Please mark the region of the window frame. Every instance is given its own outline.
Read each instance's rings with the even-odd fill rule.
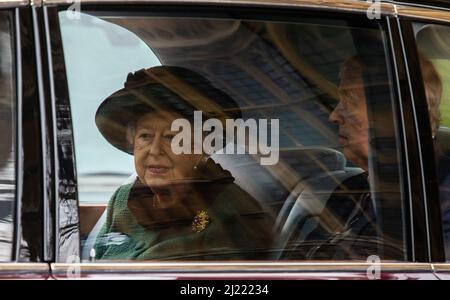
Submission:
[[[42,248],[43,227],[39,226],[33,234],[33,241],[35,249],[34,254],[30,253],[26,256],[20,255],[24,241],[23,232],[29,232],[32,227],[44,220],[42,213],[43,206],[41,193],[42,185],[41,178],[42,163],[40,159],[36,162],[36,156],[41,158],[40,144],[41,137],[39,111],[38,92],[36,88],[37,80],[35,51],[33,45],[31,32],[32,28],[26,1],[7,1],[0,3],[2,11],[10,11],[12,40],[14,89],[13,93],[15,104],[14,146],[15,150],[15,199],[13,215],[13,242],[11,260],[19,269],[24,269],[23,263],[42,261]],[[35,224],[30,224],[24,219],[23,206],[31,203],[39,209],[33,217]],[[2,267],[15,269],[7,263],[1,263]],[[35,128],[34,133],[24,130],[31,127]],[[38,147],[33,150],[33,146]],[[35,272],[30,269],[30,273]]]
[[[413,28],[413,23],[421,23],[443,25],[450,28],[450,21],[424,19],[422,18],[405,17],[401,19],[401,25],[403,29],[403,38],[405,42],[406,54],[406,59],[408,62],[410,70],[410,77],[411,83],[415,88],[414,103],[416,114],[416,120],[417,134],[421,145],[427,145],[421,149],[422,155],[421,164],[425,174],[424,183],[426,180],[426,209],[429,229],[430,249],[431,253],[430,258],[430,262],[442,263],[446,263],[445,242],[443,236],[442,215],[439,194],[439,184],[436,177],[437,171],[437,167],[435,161],[435,156],[427,106],[425,90],[424,84],[420,67],[418,53]],[[448,15],[450,18],[450,11]]]
[[[391,69],[395,111],[399,128],[398,132],[402,142],[407,140],[404,136],[408,137],[408,144],[399,143],[402,165],[404,176],[400,179],[403,183],[405,199],[405,232],[406,236],[404,241],[407,252],[407,260],[397,264],[403,266],[409,265],[412,271],[416,269],[410,262],[418,262],[429,263],[428,253],[419,251],[424,245],[428,245],[428,241],[421,235],[416,236],[413,225],[413,219],[419,224],[426,220],[421,213],[410,215],[408,211],[414,212],[423,210],[422,184],[416,184],[423,179],[410,176],[418,170],[417,160],[418,152],[410,149],[417,149],[417,141],[412,133],[414,129],[412,115],[404,116],[411,112],[411,106],[405,110],[403,106],[407,104],[400,100],[404,95],[407,99],[409,95],[406,86],[408,79],[401,64],[399,71],[397,64],[404,60],[400,44],[392,42],[399,36],[398,29],[394,28],[396,19],[389,9],[383,13],[380,23],[387,34],[385,47],[387,51],[385,55],[390,55]],[[145,11],[158,9],[162,11],[173,10],[179,10],[182,14],[187,6],[192,9],[201,8],[214,11],[222,8],[212,5],[204,6],[182,5],[151,5],[144,2],[132,6],[117,4],[101,4],[95,3],[82,5],[85,10],[113,11],[132,10]],[[360,21],[366,19],[365,10],[357,11],[336,8],[335,10],[327,9],[321,11],[314,7],[305,6],[303,10],[297,10],[295,5],[289,5],[283,2],[283,5],[273,4],[272,8],[277,7],[281,12],[283,8],[290,7],[290,11],[299,15],[328,16],[332,16],[337,12],[342,15],[342,19],[347,18],[353,18]],[[59,30],[57,26],[57,10],[67,9],[68,5],[54,5],[50,2],[48,7],[44,7],[48,12],[49,24],[56,27],[50,27],[50,36],[59,40],[51,45],[54,47],[62,47]],[[60,82],[55,82],[55,86],[62,84],[66,85],[62,90],[57,100],[62,97],[68,101],[68,94],[67,83],[64,75],[64,80],[60,78]],[[93,264],[89,263],[80,265],[87,270],[104,271],[105,264]],[[333,271],[333,263],[338,266],[355,264],[351,261],[340,261],[329,264],[329,271]],[[112,264],[116,267],[123,265],[122,272],[129,270],[126,266],[143,265],[141,262],[125,264]],[[250,10],[254,8],[231,5],[221,9]],[[57,255],[55,268],[67,268],[65,261],[60,260]],[[66,165],[60,164],[60,167],[75,170],[75,163],[74,159]],[[53,60],[63,61],[62,51],[58,51],[57,57],[53,51]],[[278,267],[292,265],[288,262],[277,263]],[[149,272],[158,263],[153,264],[144,264],[149,266]],[[312,265],[307,262],[302,262],[298,266]],[[56,240],[60,239],[57,231]],[[426,272],[431,271],[427,266]],[[411,153],[407,157],[405,153]],[[260,6],[259,10],[264,10]],[[261,265],[266,264],[261,261]]]
[[[50,266],[43,262],[41,247],[42,247],[43,228],[38,226],[35,233],[36,248],[37,250],[35,259],[30,259],[30,255],[24,258],[19,255],[23,241],[23,232],[31,228],[23,219],[22,210],[23,204],[32,201],[36,201],[36,205],[39,209],[38,214],[34,216],[38,223],[43,221],[42,209],[43,209],[42,197],[40,193],[42,184],[41,179],[41,158],[37,162],[34,156],[41,157],[40,137],[39,106],[36,87],[37,81],[35,50],[32,46],[32,32],[31,19],[29,13],[28,0],[12,0],[4,1],[0,0],[0,10],[5,11],[10,11],[12,24],[14,72],[15,84],[14,96],[15,106],[15,171],[16,179],[14,214],[13,252],[10,262],[0,262],[0,278],[41,279],[47,279],[50,275]],[[36,127],[35,132],[26,132],[25,128]],[[31,144],[37,149],[30,148]]]
[[[48,260],[44,255],[44,238],[47,234],[44,225],[45,198],[43,185],[44,169],[43,165],[46,160],[44,153],[42,139],[43,141],[41,106],[44,102],[42,95],[41,75],[37,72],[40,59],[39,53],[36,49],[34,35],[35,34],[31,8],[26,3],[22,3],[15,11],[17,72],[17,105],[18,109],[17,122],[17,196],[16,217],[17,227],[16,232],[15,261],[27,263],[39,262]],[[24,232],[29,232],[34,230],[29,236],[33,236],[34,250],[26,256],[21,255],[21,248],[25,241]],[[24,205],[33,205],[37,210],[34,215],[26,216],[23,210]],[[34,128],[35,132],[30,132],[29,128]],[[30,219],[36,221],[30,223]]]

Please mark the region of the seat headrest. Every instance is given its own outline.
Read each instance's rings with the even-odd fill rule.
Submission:
[[[346,157],[340,152],[331,148],[321,147],[304,148],[284,151],[280,152],[280,159],[296,171],[297,171],[301,178],[305,178],[310,176],[314,176],[324,172],[327,172],[343,170],[346,166]]]

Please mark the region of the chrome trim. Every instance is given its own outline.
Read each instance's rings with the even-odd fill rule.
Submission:
[[[448,263],[441,263],[433,264],[433,267],[436,272],[450,272],[450,262]]]
[[[0,263],[0,279],[48,279],[50,276],[50,268],[49,264],[43,263]]]
[[[414,99],[414,95],[413,88],[411,80],[411,74],[409,68],[409,62],[407,57],[407,53],[404,40],[403,38],[403,34],[399,19],[397,17],[397,24],[400,35],[400,42],[402,49],[403,57],[407,79],[407,83],[409,88],[410,93],[412,102],[411,105],[413,112],[415,131],[418,143],[418,149],[420,168],[420,172],[422,184],[423,198],[425,213],[426,238],[427,242],[427,256],[429,261],[431,258],[431,242],[429,226],[428,209],[428,200],[426,190],[426,185],[424,169],[424,164],[422,154],[422,148],[420,132],[416,109],[416,100]]]
[[[26,271],[31,271],[34,273],[45,272],[49,272],[50,268],[49,264],[45,263],[0,263],[0,274],[6,272],[15,271],[19,272]]]
[[[398,5],[411,7],[420,8],[437,9],[441,10],[445,10],[450,11],[450,8],[442,7],[438,6],[440,5],[435,3],[436,4],[429,3],[431,4],[414,3],[415,0],[409,0],[409,2],[403,1],[397,1],[387,0],[385,1],[390,2]]]
[[[48,185],[50,181],[49,176],[53,171],[50,166],[48,154],[51,146],[47,144],[47,127],[48,117],[46,109],[46,99],[44,83],[44,67],[42,60],[41,35],[44,34],[40,31],[37,8],[33,7],[31,11],[32,15],[32,19],[34,42],[34,49],[36,57],[36,64],[37,82],[38,96],[40,115],[40,125],[42,160],[42,183],[43,191],[42,190],[43,203],[43,256],[46,261],[50,255],[49,248],[52,246],[47,243],[52,240],[48,235],[51,223],[49,223],[50,217],[49,204],[51,203],[49,194],[52,187]]]
[[[279,262],[253,263],[208,263],[200,262],[178,263],[169,263],[159,262],[151,263],[147,262],[139,263],[127,263],[85,263],[77,264],[55,263],[51,264],[52,274],[57,275],[64,274],[75,266],[83,273],[87,274],[92,273],[127,273],[131,274],[136,273],[181,273],[179,274],[216,273],[230,272],[237,273],[282,273],[289,272],[289,274],[295,273],[314,272],[349,272],[349,271],[366,273],[370,266],[374,266],[370,263],[362,262],[290,262],[281,263]],[[380,263],[381,271],[386,272],[398,271],[405,272],[432,272],[431,264],[425,263]]]
[[[28,5],[30,1],[28,0],[0,0],[0,9],[5,8],[10,8],[26,6]]]
[[[356,0],[342,0],[338,1],[334,0],[282,0],[278,1],[272,0],[164,0],[166,1],[158,0],[79,0],[81,5],[86,4],[167,4],[200,5],[241,5],[267,7],[304,7],[322,10],[339,10],[361,12],[366,12],[373,4],[366,1]],[[381,3],[381,15],[393,15],[393,5],[388,3]],[[45,5],[68,4],[68,0],[42,0]]]
[[[398,15],[402,17],[409,17],[429,21],[450,22],[450,11],[442,9],[436,8],[437,9],[426,8],[410,7],[403,5],[397,5]]]
[[[16,7],[14,17],[15,43],[16,81],[16,125],[16,172],[16,203],[14,215],[15,215],[14,234],[15,246],[13,256],[14,261],[18,261],[20,256],[20,251],[22,236],[22,226],[21,217],[23,194],[23,180],[25,176],[23,158],[23,126],[22,128],[23,120],[23,85],[22,60],[23,60],[21,47],[22,43],[21,38],[21,22],[19,10]]]
[[[53,171],[55,175],[52,188],[53,188],[54,199],[48,203],[46,208],[48,213],[48,218],[47,222],[49,223],[45,229],[47,233],[46,242],[51,244],[51,240],[55,240],[55,249],[49,252],[54,252],[55,259],[59,253],[57,246],[59,241],[56,237],[58,233],[59,226],[54,225],[59,221],[59,193],[58,189],[59,183],[59,176],[58,172],[59,168],[58,150],[57,143],[57,131],[56,105],[56,101],[54,81],[54,70],[51,50],[50,31],[48,22],[47,9],[43,8],[44,27],[43,31],[45,46],[46,46],[49,82],[49,92],[51,107],[51,117],[53,122],[52,126],[53,142],[53,153],[54,167]],[[55,215],[52,219],[50,203],[55,207],[53,207]]]
[[[403,139],[403,147],[405,160],[404,164],[406,167],[406,174],[408,194],[409,206],[409,218],[411,229],[410,233],[411,235],[411,251],[412,255],[411,260],[415,262],[415,247],[413,214],[412,192],[411,185],[411,174],[409,160],[410,162],[407,140],[406,128],[405,123],[404,112],[402,102],[402,94],[398,68],[398,62],[396,58],[392,31],[390,23],[388,19],[386,22],[388,30],[388,35],[393,64],[394,72],[395,79],[396,87],[398,95],[398,106],[400,111],[401,123],[401,128]],[[408,234],[405,229],[404,237]],[[406,211],[405,213],[404,219],[406,219]],[[407,242],[405,238],[404,243]],[[397,127],[399,126],[397,123]],[[400,28],[399,33],[400,35]],[[398,21],[397,24],[398,27]]]
[[[43,0],[30,0],[30,4],[31,6],[40,7],[43,5]]]

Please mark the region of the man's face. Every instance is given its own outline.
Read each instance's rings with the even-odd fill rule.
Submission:
[[[328,118],[330,121],[339,125],[339,142],[343,147],[343,151],[346,158],[363,169],[367,170],[368,166],[368,145],[369,147],[368,132],[369,126],[367,112],[366,100],[361,69],[359,68],[354,69],[346,68],[341,75],[341,81],[339,87],[339,102]]]

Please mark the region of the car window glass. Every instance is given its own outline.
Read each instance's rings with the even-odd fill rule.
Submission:
[[[428,103],[430,120],[435,150],[437,173],[439,185],[439,195],[441,203],[441,209],[443,226],[446,257],[447,261],[450,261],[450,41],[450,26],[416,23],[414,26],[418,50],[420,57],[422,75],[424,82],[425,90]]]
[[[0,84],[1,88],[0,103],[0,128],[2,128],[2,134],[0,138],[0,262],[11,261],[12,257],[13,228],[15,196],[15,103],[13,49],[13,40],[11,24],[11,16],[9,12],[0,12]]]
[[[355,27],[345,20],[303,19],[272,21],[217,17],[125,16],[84,12],[78,20],[70,19],[65,11],[60,11],[60,20],[73,120],[79,190],[81,243],[84,260],[106,261],[111,260],[291,260],[344,259],[365,260],[373,254],[383,259],[404,260],[405,256],[402,204],[403,200],[399,150],[395,128],[394,105],[384,35],[376,23],[364,28]]]

